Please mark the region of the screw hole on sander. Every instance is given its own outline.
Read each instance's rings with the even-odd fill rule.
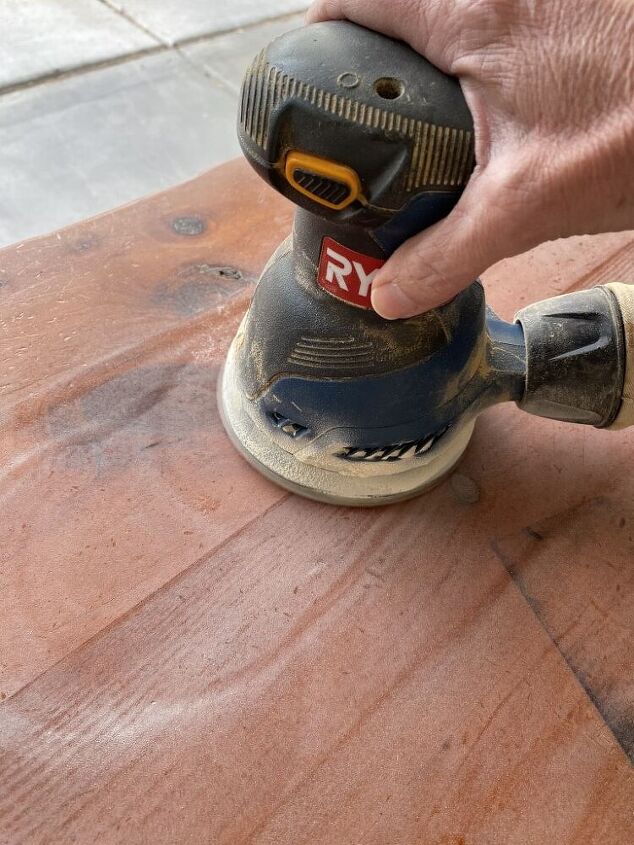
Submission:
[[[404,92],[405,88],[403,82],[397,78],[389,77],[384,77],[375,81],[374,85],[374,89],[379,96],[384,99],[391,100],[398,99]]]

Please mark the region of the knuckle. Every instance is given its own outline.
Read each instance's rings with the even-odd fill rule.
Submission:
[[[409,276],[412,293],[420,287],[421,280],[429,290],[445,290],[452,279],[451,269],[444,261],[431,258],[429,248],[416,247],[412,257]]]

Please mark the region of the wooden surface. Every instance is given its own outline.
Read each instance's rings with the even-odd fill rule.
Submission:
[[[266,482],[237,457],[221,429],[214,396],[218,371],[263,263],[289,229],[292,210],[237,162],[160,196],[0,253],[0,699],[0,843],[359,843],[377,845],[544,845],[634,841],[634,525],[633,434],[604,433],[528,417],[510,405],[485,414],[459,473],[478,484],[480,501],[468,505],[454,479],[414,502],[375,511],[342,510],[297,499]],[[527,301],[604,281],[634,281],[634,238],[621,234],[551,244],[493,268],[487,276],[490,301],[507,319]]]

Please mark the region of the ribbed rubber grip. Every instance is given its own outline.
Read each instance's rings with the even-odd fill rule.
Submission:
[[[315,214],[375,231],[403,212],[408,217],[398,224],[405,233],[398,241],[425,228],[450,212],[464,190],[476,163],[473,121],[458,80],[446,75],[405,44],[346,21],[329,21],[294,30],[273,41],[255,59],[245,74],[240,99],[237,134],[246,157],[261,176],[296,204]],[[323,168],[304,167],[305,175],[299,179],[289,178],[288,159],[298,155],[352,171],[360,187],[349,203],[340,186],[325,186],[335,195],[332,201],[311,189],[317,180],[330,178]]]
[[[615,422],[610,426],[610,430],[621,430],[634,424],[634,286],[620,283],[612,283],[605,286],[613,295],[617,301],[623,321],[626,349],[625,377],[624,382],[621,408]]]

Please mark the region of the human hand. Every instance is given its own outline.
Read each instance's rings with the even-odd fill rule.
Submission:
[[[544,241],[569,236],[634,228],[634,0],[323,0],[316,0],[306,16],[309,23],[344,18],[404,41],[445,72],[459,78],[474,121],[477,166],[458,204],[447,218],[403,244],[374,278],[372,299],[375,310],[386,318],[410,317],[446,302],[496,261],[524,251]]]

